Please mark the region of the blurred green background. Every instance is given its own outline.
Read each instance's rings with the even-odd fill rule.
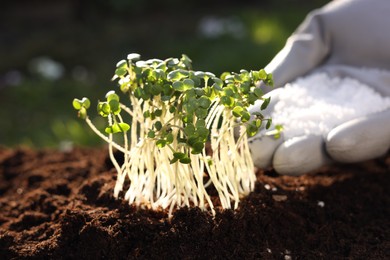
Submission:
[[[83,121],[79,120],[71,104],[74,97],[89,96],[94,106],[99,98],[103,98],[107,91],[116,88],[116,84],[110,81],[117,61],[126,58],[127,54],[134,52],[141,54],[142,59],[178,57],[186,53],[193,61],[193,69],[198,70],[209,71],[218,75],[225,71],[237,71],[263,68],[283,46],[287,38],[296,28],[310,10],[320,7],[330,0],[227,0],[223,1],[189,0],[185,1],[171,0],[160,1],[156,0],[114,0],[110,1],[100,0],[35,0],[4,1],[0,16],[0,145],[13,147],[19,146],[68,148],[72,145],[81,146],[101,145],[101,141],[96,137]],[[105,124],[102,120],[96,119],[96,124],[101,127]]]

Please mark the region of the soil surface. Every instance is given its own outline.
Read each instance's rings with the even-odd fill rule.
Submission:
[[[120,200],[114,199],[112,194],[116,176],[105,149],[76,149],[71,153],[48,150],[11,149],[1,148],[0,153],[0,259],[204,259],[390,259],[390,154],[382,158],[357,164],[329,166],[301,177],[279,176],[272,171],[257,171],[258,180],[255,191],[241,201],[239,210],[219,210],[215,217],[196,208],[183,208],[176,211],[170,220],[164,212],[137,209]]]

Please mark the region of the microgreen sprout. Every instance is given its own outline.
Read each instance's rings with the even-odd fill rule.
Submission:
[[[253,190],[255,181],[254,168],[248,145],[247,138],[256,134],[263,125],[269,129],[272,119],[266,118],[259,112],[251,115],[247,108],[258,100],[263,100],[261,109],[265,109],[270,102],[270,98],[263,98],[263,92],[255,86],[260,80],[272,86],[272,76],[263,70],[257,71],[242,70],[238,73],[225,73],[218,77],[211,73],[192,70],[192,61],[185,55],[179,58],[140,60],[140,54],[129,54],[127,59],[117,63],[113,79],[118,80],[119,90],[129,99],[128,106],[121,102],[118,94],[114,91],[109,91],[106,96],[106,100],[98,103],[97,108],[98,114],[107,119],[108,125],[103,132],[96,128],[87,114],[91,102],[86,98],[73,100],[73,106],[96,134],[108,143],[110,157],[118,173],[116,184],[114,190],[114,196],[118,197],[127,177],[130,181],[130,185],[124,196],[132,204],[149,206],[154,209],[160,207],[169,209],[169,215],[175,207],[186,206],[197,206],[204,210],[209,209],[215,214],[214,206],[206,189],[212,184],[217,191],[223,208],[237,208],[239,199]],[[124,154],[124,163],[120,166],[114,155],[114,148]],[[114,140],[113,135],[121,135],[123,141]],[[128,125],[123,119],[124,114],[131,119]],[[239,129],[239,138],[235,138],[235,131]],[[210,149],[206,151],[206,143],[210,143]]]

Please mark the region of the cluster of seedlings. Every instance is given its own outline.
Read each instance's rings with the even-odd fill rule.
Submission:
[[[242,70],[238,73],[223,73],[219,78],[212,73],[192,70],[192,62],[185,54],[178,58],[140,60],[139,54],[129,54],[127,59],[117,63],[113,80],[118,80],[120,92],[127,98],[123,103],[115,91],[108,91],[105,101],[100,101],[97,105],[98,114],[107,119],[108,124],[104,131],[97,129],[89,117],[90,100],[86,98],[73,100],[73,106],[95,133],[108,143],[110,158],[118,174],[113,196],[118,197],[127,177],[130,185],[124,196],[126,200],[138,206],[145,205],[154,209],[161,207],[168,208],[170,215],[175,207],[196,206],[204,210],[208,209],[215,213],[214,206],[206,189],[212,184],[219,196],[221,207],[226,208],[236,208],[240,198],[253,190],[255,181],[254,167],[248,146],[247,138],[256,134],[262,126],[269,128],[271,124],[271,118],[266,118],[259,112],[251,115],[247,109],[258,100],[262,100],[261,109],[265,109],[271,100],[263,97],[263,93],[256,85],[261,81],[272,86],[272,76],[263,70],[255,71]],[[124,161],[121,166],[114,156],[115,149],[123,154]]]

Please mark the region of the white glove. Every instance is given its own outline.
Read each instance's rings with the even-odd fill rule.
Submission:
[[[324,72],[330,77],[355,79],[362,84],[368,85],[383,97],[390,97],[390,53],[387,48],[390,44],[390,0],[336,0],[321,8],[310,13],[306,19],[292,36],[288,40],[285,46],[275,57],[265,69],[268,73],[272,73],[277,88],[268,94],[271,98],[271,104],[264,113],[271,116],[283,93],[285,84],[293,82],[300,77],[307,77],[318,72]],[[262,132],[249,140],[255,166],[262,168],[273,166],[279,174],[299,175],[314,170],[334,160],[342,162],[356,162],[378,157],[386,153],[390,147],[390,108],[384,111],[342,122],[325,134],[306,134],[285,138],[283,134],[281,138],[276,140]],[[250,111],[258,111],[258,103]],[[366,73],[362,73],[362,68],[368,68]]]
[[[367,116],[361,116],[341,123],[325,133],[307,133],[303,130],[301,132],[293,130],[293,135],[298,133],[296,137],[289,134],[282,132],[281,137],[276,139],[271,135],[267,135],[267,131],[263,131],[249,139],[249,145],[255,166],[264,169],[272,166],[278,173],[288,175],[300,175],[311,171],[330,163],[334,160],[340,162],[357,162],[378,157],[386,153],[390,146],[390,109]],[[269,106],[263,113],[267,116],[273,117],[275,108],[280,104],[280,98],[286,90],[283,88],[279,88],[268,93],[266,96],[271,96],[271,102]],[[250,109],[250,112],[260,111],[260,102]],[[313,114],[311,114],[311,120],[315,122],[316,119],[321,125],[321,114],[318,114],[318,118],[313,119]],[[390,107],[390,98],[385,99],[381,104]],[[283,115],[283,111],[279,111],[279,114]],[[285,102],[285,96],[282,102]]]

